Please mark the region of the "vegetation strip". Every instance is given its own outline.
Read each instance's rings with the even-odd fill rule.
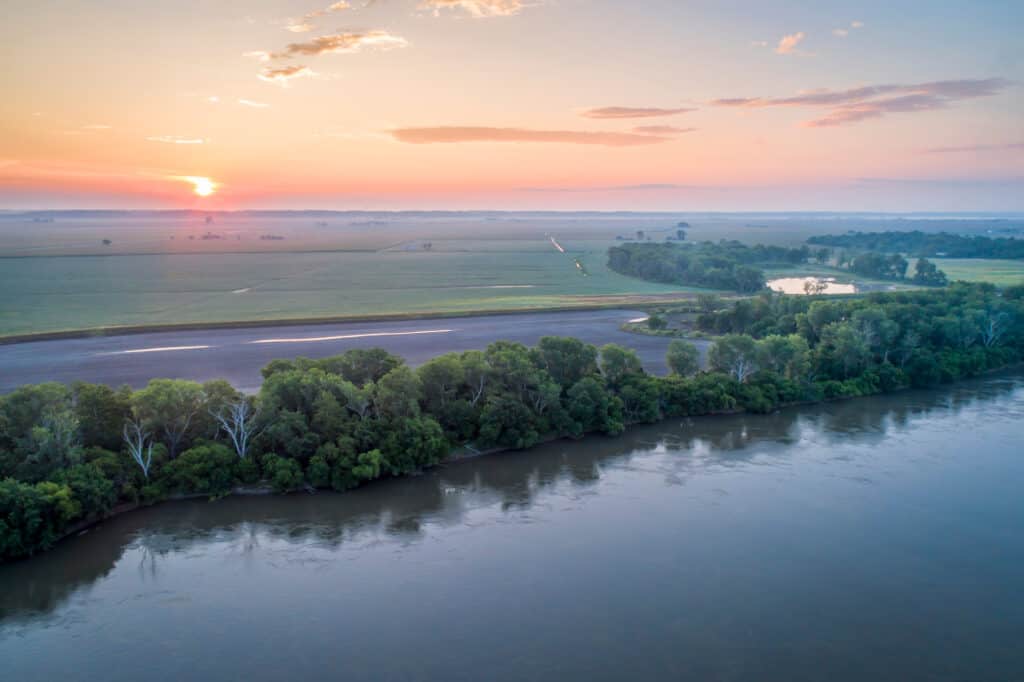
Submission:
[[[275,360],[263,369],[264,382],[257,397],[244,397],[225,381],[195,382],[158,378],[139,391],[84,383],[27,385],[0,399],[0,561],[29,555],[49,547],[69,531],[123,508],[188,495],[223,496],[239,486],[264,482],[281,492],[305,488],[349,489],[379,478],[410,474],[444,461],[457,450],[521,449],[553,437],[620,433],[630,424],[734,411],[769,412],[783,405],[857,396],[954,381],[1018,363],[1024,358],[1024,285],[999,291],[991,285],[958,283],[946,289],[880,294],[858,299],[828,300],[765,294],[698,315],[697,326],[721,335],[710,349],[708,371],[699,372],[697,348],[682,340],[672,340],[666,357],[673,374],[664,378],[646,375],[635,352],[612,344],[599,349],[572,338],[544,337],[535,348],[501,340],[484,350],[442,355],[413,370],[382,349],[354,349],[334,358]]]
[[[813,236],[807,239],[808,243],[849,249],[906,254],[923,257],[1024,259],[1024,240],[1004,237],[966,236],[946,232],[936,233],[927,233],[920,231],[887,231],[883,232],[850,232],[845,234]]]

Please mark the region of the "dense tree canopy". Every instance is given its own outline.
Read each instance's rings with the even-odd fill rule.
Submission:
[[[982,236],[965,236],[946,232],[930,233],[919,231],[887,231],[883,232],[851,232],[840,235],[824,235],[811,237],[807,241],[812,244],[860,250],[905,254],[916,257],[1024,259],[1024,240],[1013,238],[993,238]]]
[[[807,247],[792,249],[765,245],[748,246],[736,241],[685,243],[629,243],[609,248],[609,267],[618,273],[658,282],[749,292],[755,292],[765,287],[764,273],[757,266],[776,264],[792,265],[805,262],[810,254]]]
[[[528,447],[546,438],[592,433],[619,434],[628,424],[737,410],[765,412],[787,403],[860,395],[959,379],[1024,359],[1024,289],[957,283],[946,289],[882,294],[839,300],[764,294],[726,306],[708,303],[696,322],[701,330],[720,335],[708,353],[708,371],[699,372],[696,347],[673,340],[666,359],[673,373],[663,379],[646,374],[636,352],[611,344],[599,349],[575,339],[547,337],[532,349],[518,343],[496,342],[483,351],[447,354],[412,370],[401,359],[382,350],[352,351],[332,359],[275,361],[264,369],[265,380],[257,396],[242,396],[224,382],[155,381],[138,391],[85,384],[24,386],[0,398],[0,561],[46,548],[78,524],[101,518],[121,503],[147,503],[179,495],[221,496],[240,484],[264,482],[283,492],[303,487],[345,490],[382,477],[408,474],[436,464],[464,445],[467,451]]]

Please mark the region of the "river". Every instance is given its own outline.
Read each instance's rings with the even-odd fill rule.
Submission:
[[[773,415],[707,418],[638,428],[617,439],[593,438],[457,462],[416,477],[382,482],[354,492],[170,503],[118,517],[35,558],[0,567],[0,669],[4,680],[342,679],[347,680],[875,680],[1011,680],[1024,675],[1024,494],[1024,376],[1010,374],[947,388],[787,410]]]

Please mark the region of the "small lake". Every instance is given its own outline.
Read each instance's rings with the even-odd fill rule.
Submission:
[[[859,292],[857,286],[851,283],[839,283],[833,278],[805,277],[790,277],[769,280],[766,285],[771,289],[780,293],[801,295],[810,294],[851,294]]]
[[[619,439],[593,438],[458,462],[413,478],[383,482],[351,493],[167,503],[114,519],[36,558],[0,567],[0,662],[3,680],[484,680],[662,680],[799,681],[1012,680],[1024,672],[1024,494],[1024,376],[1011,375],[930,391],[837,403],[767,415],[678,420],[633,430]]]

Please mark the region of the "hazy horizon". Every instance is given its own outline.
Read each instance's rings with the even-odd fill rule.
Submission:
[[[651,0],[639,7],[609,0],[391,0],[387,2],[272,0],[212,4],[193,0],[132,6],[65,0],[12,6],[0,31],[10,67],[0,74],[2,127],[0,139],[0,208],[73,209],[606,210],[747,212],[751,211],[1024,212],[1024,51],[1019,36],[1024,4],[993,0],[971,3],[946,2],[778,3]]]

